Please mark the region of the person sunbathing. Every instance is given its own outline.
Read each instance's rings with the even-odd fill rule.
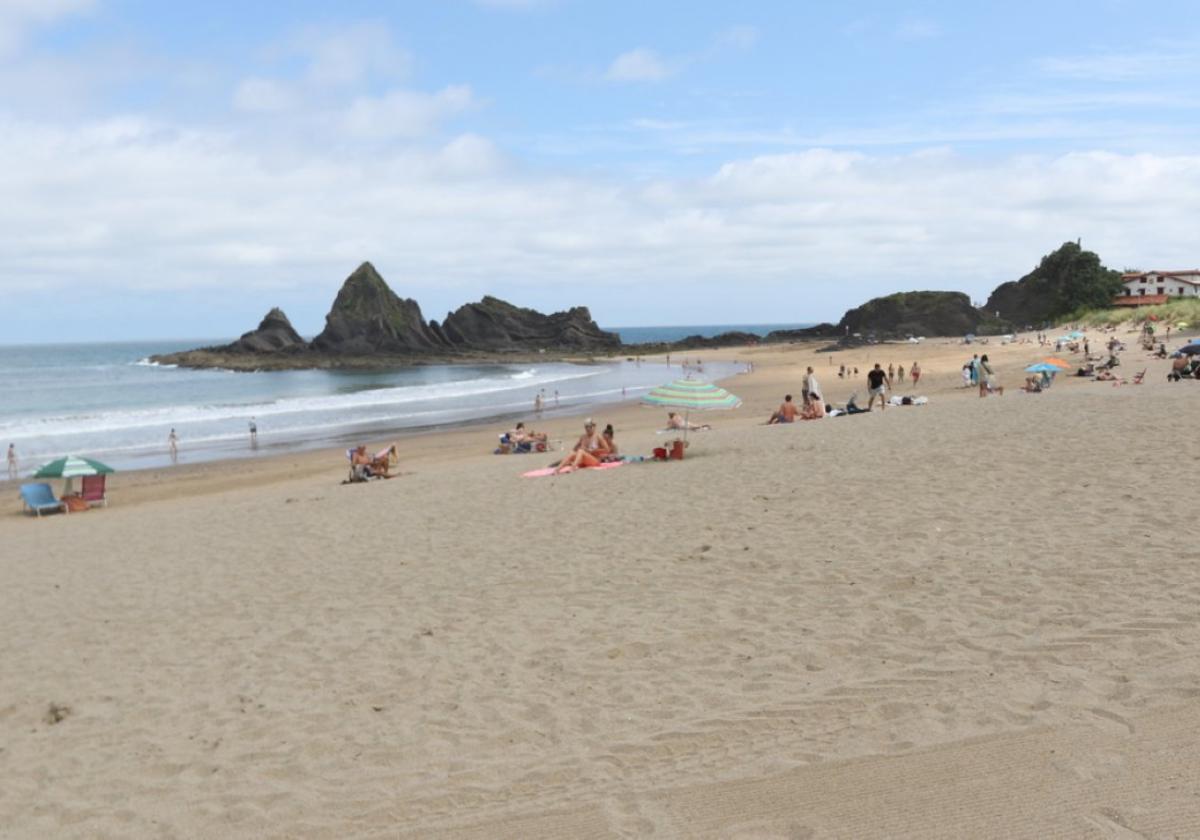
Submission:
[[[675,412],[668,412],[667,430],[688,430],[692,431],[699,430],[708,430],[712,427],[707,424],[697,424],[687,421]]]
[[[371,474],[379,477],[390,478],[390,469],[394,464],[398,463],[398,450],[396,444],[393,444],[388,447],[375,454],[371,460],[369,466]]]
[[[794,402],[791,394],[786,394],[783,402],[775,412],[773,413],[768,421],[768,425],[788,423],[793,423],[800,415],[800,411]]]
[[[357,481],[366,481],[373,476],[372,465],[372,459],[367,453],[365,445],[360,445],[355,448],[351,458],[351,472],[352,480]]]
[[[548,439],[547,433],[539,433],[525,427],[524,422],[518,422],[513,430],[509,432],[510,439],[515,443],[540,443],[545,444]]]
[[[556,473],[562,473],[572,469],[576,469],[599,466],[605,457],[610,453],[603,436],[596,431],[596,423],[589,417],[585,422],[584,433],[577,441],[571,453],[561,460],[557,468]]]
[[[1095,378],[1096,381],[1114,381],[1118,378],[1108,369],[1102,369],[1097,374]]]
[[[615,438],[615,430],[611,423],[606,425],[602,433],[603,440],[608,450],[608,454],[601,459],[606,462],[621,460]]]

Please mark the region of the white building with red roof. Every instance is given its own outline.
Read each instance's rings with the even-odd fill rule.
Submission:
[[[1160,270],[1126,273],[1122,275],[1123,291],[1113,302],[1117,305],[1142,305],[1165,302],[1171,299],[1183,297],[1200,297],[1200,269],[1161,271]]]

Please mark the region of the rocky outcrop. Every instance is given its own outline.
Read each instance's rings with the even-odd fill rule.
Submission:
[[[1043,257],[1037,268],[1018,280],[1003,283],[992,292],[983,308],[989,315],[1021,325],[1040,325],[1069,315],[1079,309],[1106,308],[1121,289],[1120,272],[1104,268],[1097,253],[1083,250],[1078,242],[1067,242],[1054,252]]]
[[[836,326],[830,323],[822,323],[811,327],[795,329],[776,330],[769,332],[763,341],[768,343],[806,341],[834,337],[838,335],[838,330]]]
[[[270,310],[255,330],[245,333],[236,341],[219,350],[232,353],[242,352],[259,354],[286,351],[294,351],[307,349],[308,344],[295,330],[284,312],[277,307]]]
[[[441,334],[424,321],[417,301],[398,297],[369,262],[364,262],[344,282],[326,319],[325,329],[312,341],[312,349],[318,352],[345,356],[430,354],[449,350]]]
[[[616,351],[621,347],[618,335],[600,330],[585,306],[547,315],[491,297],[464,306],[449,315],[444,323],[426,322],[416,301],[397,296],[369,262],[364,262],[344,281],[326,318],[325,329],[309,344],[298,335],[280,309],[272,309],[257,328],[231,344],[151,357],[154,362],[201,368],[219,367],[234,370],[256,370],[309,368],[366,368],[436,361],[478,360],[499,354],[530,354],[547,352],[585,354]]]
[[[874,335],[877,339],[902,338],[909,336],[952,336],[976,332],[982,316],[965,293],[937,291],[915,291],[895,294],[873,299],[858,307],[847,311],[837,326],[838,335]]]
[[[497,352],[560,350],[586,352],[615,350],[621,346],[617,334],[601,331],[586,307],[575,307],[567,311],[546,315],[531,309],[518,307],[494,297],[485,296],[481,301],[465,305],[448,315],[438,328],[446,343],[455,348],[474,351]]]

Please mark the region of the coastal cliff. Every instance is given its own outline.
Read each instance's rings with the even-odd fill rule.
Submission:
[[[560,356],[617,352],[621,346],[618,335],[601,330],[583,305],[548,315],[489,296],[476,303],[466,304],[447,316],[444,325],[424,319],[418,302],[398,296],[370,262],[364,262],[344,281],[325,320],[325,328],[309,343],[298,335],[281,309],[272,309],[256,329],[229,344],[150,357],[153,362],[197,368],[221,368],[240,371],[309,368],[374,368],[423,363],[488,360],[499,354],[538,356],[549,352]]]
[[[600,330],[586,307],[575,307],[567,311],[545,315],[531,309],[518,307],[492,296],[485,296],[480,302],[464,305],[447,316],[440,329],[450,346],[466,349],[493,352],[536,351],[546,349],[592,352],[615,351],[621,346],[618,335]]]
[[[414,300],[401,298],[389,287],[370,262],[364,262],[344,281],[326,318],[326,327],[312,342],[311,349],[316,352],[347,356],[384,354],[391,355],[426,354],[450,350],[442,337],[424,321],[419,305]]]

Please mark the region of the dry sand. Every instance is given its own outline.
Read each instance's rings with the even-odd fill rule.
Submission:
[[[0,837],[466,838],[1200,837],[1200,576],[1193,500],[1199,446],[1193,433],[1200,383],[1165,383],[1166,365],[1130,347],[1120,371],[1150,370],[1142,387],[1064,380],[1044,395],[1017,394],[1021,368],[1040,355],[1031,345],[986,346],[1010,392],[983,401],[956,386],[966,347],[931,342],[834,355],[835,364],[922,360],[929,405],[782,427],[758,426],[811,362],[834,402],[852,388],[807,347],[738,352],[757,369],[728,383],[747,406],[711,417],[717,429],[697,435],[685,461],[526,481],[518,476],[545,456],[490,457],[493,428],[404,439],[401,479],[344,487],[341,453],[324,452],[115,477],[110,509],[44,520],[0,515]],[[626,406],[605,410],[626,452],[649,452],[662,412]],[[547,422],[553,437],[573,435],[578,419]]]

